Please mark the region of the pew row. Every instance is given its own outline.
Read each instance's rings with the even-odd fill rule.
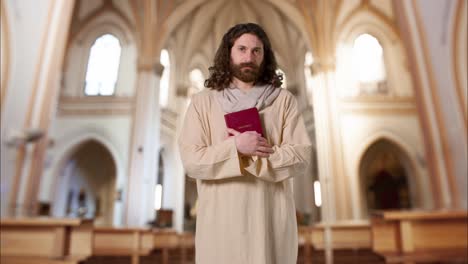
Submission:
[[[141,263],[140,257],[149,256],[155,257],[164,264],[171,263],[174,259],[174,254],[177,254],[177,263],[185,263],[193,260],[194,236],[191,232],[179,234],[170,230],[154,230],[142,228],[93,227],[92,220],[38,218],[34,219],[1,219],[1,263],[22,264],[75,264],[79,262],[86,263],[90,256],[121,256],[130,257],[132,264]],[[330,227],[333,248],[335,259],[346,258],[362,259],[369,249],[384,257],[387,263],[404,262],[449,261],[467,261],[467,255],[467,232],[467,212],[403,212],[382,212],[374,215],[371,222],[337,222],[330,224],[317,224],[313,226],[299,227],[299,245],[302,249],[300,258],[306,263],[318,258],[321,259],[325,246],[325,230]]]
[[[325,235],[326,229],[330,227],[331,235],[331,245],[334,250],[353,249],[370,249],[372,244],[371,241],[371,231],[369,222],[365,221],[342,221],[328,224],[323,223],[314,225],[311,230],[311,244],[315,249],[324,250],[326,246]]]
[[[301,254],[298,255],[298,262],[307,263],[311,262],[312,254],[312,227],[308,226],[299,226],[298,229],[298,242],[299,250],[303,249],[302,250]]]
[[[92,240],[93,224],[92,220],[74,219],[27,218],[16,218],[14,219],[0,219],[0,226],[1,230],[0,235],[0,261],[3,264],[75,264],[86,259],[92,255]]]
[[[467,248],[468,249],[467,237],[468,231],[468,211],[432,211],[428,212],[418,211],[387,211],[374,214],[371,221],[372,237],[372,247],[375,252],[384,257],[387,263],[402,263],[448,261],[459,261],[466,262],[468,258]]]
[[[138,228],[123,228],[101,227],[95,227],[93,233],[93,256],[131,256],[132,264],[138,264],[140,255],[148,255],[152,251],[154,242],[153,234],[150,230]]]
[[[328,230],[330,231],[330,236],[331,240],[329,245],[332,249],[333,263],[364,263],[371,264],[384,263],[383,258],[372,251],[371,230],[369,221],[340,221],[332,223],[321,223],[310,226],[299,226],[299,250],[298,263],[304,264],[317,263],[325,263],[325,258],[327,245],[325,237]]]
[[[162,264],[169,264],[169,250],[181,247],[181,236],[172,230],[155,230],[140,228],[127,228],[105,227],[95,227],[93,234],[93,256],[130,256],[132,264],[140,264],[140,257],[149,255],[155,250],[162,250]]]

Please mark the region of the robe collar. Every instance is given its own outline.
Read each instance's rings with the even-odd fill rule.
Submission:
[[[230,113],[239,111],[250,108],[255,107],[260,111],[266,107],[272,104],[279,94],[282,88],[277,88],[269,84],[265,85],[256,85],[247,92],[246,93],[241,90],[232,83],[231,82],[230,86],[222,90],[215,92],[215,96],[225,113]]]

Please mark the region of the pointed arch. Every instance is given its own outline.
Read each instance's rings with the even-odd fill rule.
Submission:
[[[402,41],[395,25],[389,22],[385,15],[376,13],[375,8],[366,8],[362,6],[351,12],[352,16],[348,16],[340,25],[337,29],[335,33],[337,61],[337,76],[339,80],[340,93],[342,97],[353,97],[359,95],[362,87],[358,81],[354,79],[350,73],[352,69],[351,60],[352,48],[354,40],[359,36],[363,34],[369,34],[376,38],[383,50],[383,57],[386,79],[375,87],[369,87],[373,91],[371,95],[383,96],[408,97],[413,97],[414,91],[412,77],[406,69],[407,59]]]
[[[120,42],[113,34],[105,34],[98,37],[95,41],[90,50],[86,72],[85,81],[84,94],[87,96],[93,96],[114,95],[115,93],[119,69],[121,62],[121,47]]]
[[[411,200],[414,206],[417,207],[429,209],[433,204],[433,197],[429,192],[425,192],[426,189],[430,191],[427,180],[421,175],[421,171],[419,168],[418,163],[424,163],[424,159],[420,153],[416,152],[410,144],[396,134],[385,130],[380,130],[362,141],[362,142],[356,150],[354,155],[355,159],[351,162],[353,177],[357,177],[359,183],[357,187],[358,189],[359,198],[360,216],[365,218],[367,208],[363,194],[363,188],[361,178],[360,167],[367,150],[374,144],[382,140],[389,142],[397,148],[402,157],[405,157],[404,165],[408,173],[409,185],[411,195]]]
[[[412,207],[415,199],[411,197],[415,189],[414,183],[411,189],[411,176],[415,174],[408,165],[409,158],[403,150],[390,140],[383,138],[379,138],[368,147],[360,159],[359,168],[360,195],[364,203],[364,211],[368,214],[370,210],[401,209],[408,209]]]
[[[125,164],[114,143],[102,132],[91,128],[83,128],[82,130],[63,136],[65,144],[56,153],[56,157],[51,166],[52,170],[49,181],[50,183],[50,192],[53,193],[52,198],[58,197],[59,193],[57,191],[61,172],[65,168],[66,163],[77,150],[85,143],[91,141],[97,142],[107,149],[111,156],[114,162],[116,171],[115,174],[115,184],[114,188],[116,192],[122,191],[125,181],[124,173],[125,171]],[[113,224],[118,225],[120,224],[122,215],[116,205],[122,201],[115,201],[113,216]]]

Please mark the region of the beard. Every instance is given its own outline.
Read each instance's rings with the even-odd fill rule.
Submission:
[[[231,70],[233,74],[233,76],[243,82],[248,83],[256,82],[260,74],[260,67],[253,63],[245,63],[235,64],[231,62],[230,67],[231,65]]]

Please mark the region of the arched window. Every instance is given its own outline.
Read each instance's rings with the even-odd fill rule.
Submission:
[[[201,70],[197,68],[191,71],[189,76],[191,84],[191,86],[195,88],[199,91],[201,91],[204,87],[204,83],[205,79]]]
[[[278,68],[276,71],[276,73],[282,75],[283,78],[281,88],[287,88],[287,81],[286,76],[284,72],[284,71]]]
[[[202,71],[198,68],[194,68],[196,69],[191,70],[189,74],[190,86],[187,93],[188,97],[191,97],[192,95],[197,93],[203,90],[204,88],[204,84],[205,78]]]
[[[313,56],[311,52],[309,50],[307,53],[306,51],[304,62],[304,71],[305,77],[306,87],[308,91],[311,89],[313,80],[312,76],[312,72],[311,67],[313,64]]]
[[[161,50],[160,58],[160,62],[164,67],[164,68],[160,81],[160,106],[165,108],[168,104],[169,91],[170,63],[169,53],[166,49],[162,49],[164,50]]]
[[[114,94],[117,80],[121,53],[121,46],[119,40],[114,36],[110,34],[106,34],[97,38],[91,48],[87,68],[85,86],[85,95],[90,96],[97,96],[101,95],[106,96]]]
[[[378,83],[384,81],[386,78],[384,62],[383,57],[383,51],[382,47],[376,38],[371,35],[367,34],[361,34],[355,39],[353,47],[352,58],[353,73],[354,75],[360,83]]]

